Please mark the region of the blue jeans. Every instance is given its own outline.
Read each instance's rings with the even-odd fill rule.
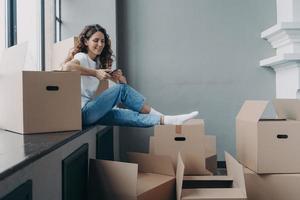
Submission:
[[[145,99],[142,95],[132,88],[126,84],[117,84],[107,89],[102,93],[94,99],[90,101],[81,109],[82,113],[82,120],[83,126],[87,126],[96,124],[113,126],[114,125],[120,126],[141,127],[150,127],[155,125],[160,124],[160,116],[156,115],[144,114],[139,113],[144,105]],[[122,103],[127,109],[116,108],[114,107],[120,103]]]

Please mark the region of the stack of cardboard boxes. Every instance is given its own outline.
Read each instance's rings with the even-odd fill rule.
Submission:
[[[237,116],[236,121],[236,134],[237,158],[244,166],[246,184],[248,199],[253,200],[295,200],[300,198],[300,159],[299,155],[300,149],[300,101],[295,99],[277,99],[273,102],[278,118],[274,119],[260,119],[268,103],[267,101],[246,101]]]
[[[204,121],[200,119],[192,119],[182,125],[160,125],[155,127],[154,134],[150,139],[150,154],[159,155],[165,155],[171,157],[173,164],[176,169],[176,182],[177,200],[184,199],[247,199],[244,180],[243,169],[241,165],[228,154],[226,152],[226,163],[228,166],[228,176],[211,176],[216,173],[216,164],[217,160],[216,151],[216,140],[215,136],[205,135]]]
[[[210,199],[220,200],[231,199],[247,199],[244,177],[243,168],[236,160],[226,153],[226,162],[228,170],[228,176],[213,176],[216,170],[216,137],[205,135],[203,120],[197,119],[193,119],[182,125],[159,125],[154,128],[154,136],[150,137],[149,154],[134,153],[129,154],[129,163],[91,159],[90,164],[90,191],[91,199],[155,199],[168,200],[175,199],[179,200],[184,199],[197,199],[201,200]]]
[[[171,157],[175,168],[177,165],[177,158],[179,151],[186,166],[185,169],[185,175],[207,175],[216,173],[216,165],[217,161],[216,150],[216,137],[214,136],[205,135],[204,126],[204,121],[201,119],[193,119],[186,122],[185,124],[176,126],[172,125],[161,125],[155,126],[154,132],[154,136],[150,136],[150,154],[157,155],[166,155]]]

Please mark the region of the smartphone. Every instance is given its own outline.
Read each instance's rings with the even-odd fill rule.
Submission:
[[[110,75],[119,70],[117,69],[114,70],[108,73],[110,74]]]

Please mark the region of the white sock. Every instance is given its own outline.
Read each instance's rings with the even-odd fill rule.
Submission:
[[[164,115],[158,111],[155,110],[155,109],[151,107],[149,114],[161,116]]]
[[[196,117],[199,113],[198,111],[195,111],[188,114],[178,115],[169,116],[169,115],[164,116],[164,120],[163,124],[168,125],[166,124],[173,125],[180,125],[184,123],[184,122],[188,120]]]

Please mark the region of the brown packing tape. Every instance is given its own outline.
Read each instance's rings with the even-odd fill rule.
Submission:
[[[176,125],[176,134],[181,134],[182,132],[182,125]]]

